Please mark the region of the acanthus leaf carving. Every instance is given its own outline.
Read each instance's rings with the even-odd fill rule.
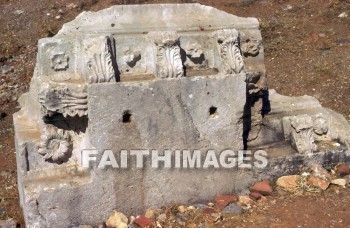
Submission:
[[[291,137],[292,145],[299,153],[306,154],[311,154],[317,150],[317,147],[315,143],[314,136],[314,128],[312,118],[308,115],[298,115],[300,116],[296,116],[290,117],[291,131]]]
[[[235,29],[223,29],[217,31],[213,33],[213,35],[216,39],[218,48],[222,62],[222,72],[226,74],[230,74],[239,73],[243,71],[244,67],[243,57],[242,56],[239,43],[239,34],[237,30]]]
[[[88,71],[88,76],[87,80],[89,84],[95,83],[112,82],[116,82],[116,72],[117,72],[115,63],[116,53],[115,39],[111,36],[105,38],[105,42],[103,46],[101,52],[93,54],[93,56],[87,63]]]
[[[172,31],[167,31],[163,32],[155,32],[151,33],[155,38],[154,42],[157,47],[157,76],[160,78],[178,78],[184,76],[184,72],[183,65],[180,52],[179,38],[176,32]]]
[[[42,107],[42,111],[43,115],[50,116],[56,113],[61,113],[65,117],[70,116],[72,117],[77,115],[80,117],[87,115],[88,104],[87,103],[87,93],[84,88],[77,89],[77,92],[67,87],[57,87],[53,88],[45,89],[39,93],[39,102]]]
[[[72,151],[72,143],[70,134],[68,132],[53,126],[54,125],[46,125],[43,131],[41,138],[41,142],[38,147],[38,153],[43,155],[44,160],[49,162],[60,163],[68,161],[71,155]]]

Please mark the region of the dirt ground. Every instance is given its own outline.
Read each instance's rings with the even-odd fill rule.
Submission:
[[[70,21],[83,11],[96,11],[117,4],[172,3],[187,3],[196,2],[218,8],[232,14],[245,17],[257,17],[261,24],[265,53],[265,63],[268,74],[269,87],[284,95],[297,96],[306,94],[318,98],[323,106],[333,109],[341,113],[350,121],[350,17],[338,17],[343,13],[350,13],[350,0],[193,0],[180,0],[176,1],[154,0],[147,1],[139,0],[55,0],[0,0],[0,219],[14,218],[23,223],[20,209],[16,181],[16,168],[12,114],[18,110],[17,100],[20,95],[28,90],[30,80],[34,70],[38,39],[55,35],[63,23]],[[298,196],[278,194],[267,198],[267,204],[259,205],[250,212],[220,225],[228,227],[236,226],[245,227],[327,227],[341,227],[350,226],[350,212],[349,208],[350,196],[348,189],[332,188],[323,193]]]

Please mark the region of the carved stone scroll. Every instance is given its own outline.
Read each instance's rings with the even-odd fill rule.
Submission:
[[[214,32],[213,36],[215,37],[222,62],[222,70],[221,68],[222,73],[226,74],[230,74],[239,73],[243,70],[244,66],[243,59],[240,48],[239,43],[239,34],[237,30],[233,29],[222,29],[224,30],[219,30],[215,32]]]
[[[180,53],[179,38],[176,32],[166,31],[168,32],[155,32],[151,33],[155,39],[154,41],[157,47],[157,76],[160,78],[176,78],[184,76],[184,71]]]
[[[73,91],[73,90],[66,87],[56,87],[58,88],[44,89],[39,95],[39,101],[42,106],[42,111],[43,115],[50,116],[56,113],[61,113],[64,117],[68,116],[72,116],[78,115],[79,117],[87,115],[88,104],[87,103],[87,93],[82,89],[77,89],[77,91]]]
[[[113,37],[106,37],[105,43],[100,53],[95,53],[91,59],[89,60],[87,64],[89,72],[88,71],[88,76],[87,80],[89,84],[96,83],[111,82],[116,81],[116,67],[113,63],[115,60],[116,50],[115,41]]]

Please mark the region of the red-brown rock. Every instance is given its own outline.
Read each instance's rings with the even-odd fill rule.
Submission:
[[[322,189],[320,190],[325,190],[328,188],[329,184],[331,183],[319,177],[313,176],[315,175],[310,175],[308,179],[308,183],[311,187],[312,186]]]
[[[215,213],[215,210],[212,208],[207,208],[203,209],[202,213],[203,211],[203,214],[210,214]]]
[[[215,207],[221,210],[225,208],[228,205],[233,202],[236,202],[238,199],[238,197],[234,195],[220,195],[220,194],[215,196]]]
[[[309,166],[312,171],[312,175],[316,177],[320,178],[328,182],[329,182],[333,179],[332,178],[328,171],[319,164],[315,163],[311,163]]]
[[[154,221],[144,216],[140,216],[136,218],[133,222],[133,224],[134,224],[140,227],[144,228],[148,227],[152,227],[154,223]]]
[[[250,199],[254,200],[255,201],[259,200],[262,196],[259,192],[251,192],[249,195]]]
[[[339,164],[341,165],[337,166],[335,172],[341,177],[345,176],[350,174],[350,168],[349,166],[344,164]]]
[[[268,180],[263,180],[265,181],[258,182],[253,185],[250,189],[251,192],[257,192],[264,196],[269,195],[273,192],[273,190],[270,184],[270,181]]]

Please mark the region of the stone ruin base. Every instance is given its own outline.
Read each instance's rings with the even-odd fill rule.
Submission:
[[[265,71],[259,24],[255,18],[240,18],[212,8],[196,4],[168,5],[116,6],[94,13],[84,12],[73,21],[64,25],[56,37],[39,40],[38,60],[29,91],[20,98],[22,109],[14,115],[19,194],[27,227],[70,227],[85,224],[97,225],[103,223],[111,212],[116,209],[128,215],[142,213],[148,208],[158,207],[173,203],[192,204],[212,199],[216,194],[244,193],[253,182],[296,173],[307,163],[316,161],[325,167],[341,162],[350,163],[350,127],[345,118],[331,110],[322,107],[316,99],[308,96],[298,97],[286,97],[266,88]],[[211,167],[207,169],[151,168],[152,160],[145,159],[143,168],[135,168],[136,158],[129,159],[129,168],[99,169],[96,163],[87,168],[82,165],[82,150],[95,150],[99,160],[106,149],[112,150],[117,158],[123,149],[170,150],[173,157],[176,150],[201,150],[202,159],[205,151],[212,150],[218,155],[225,149],[236,151],[243,149],[266,151],[268,164],[263,168],[243,168],[238,165],[228,169]]]

